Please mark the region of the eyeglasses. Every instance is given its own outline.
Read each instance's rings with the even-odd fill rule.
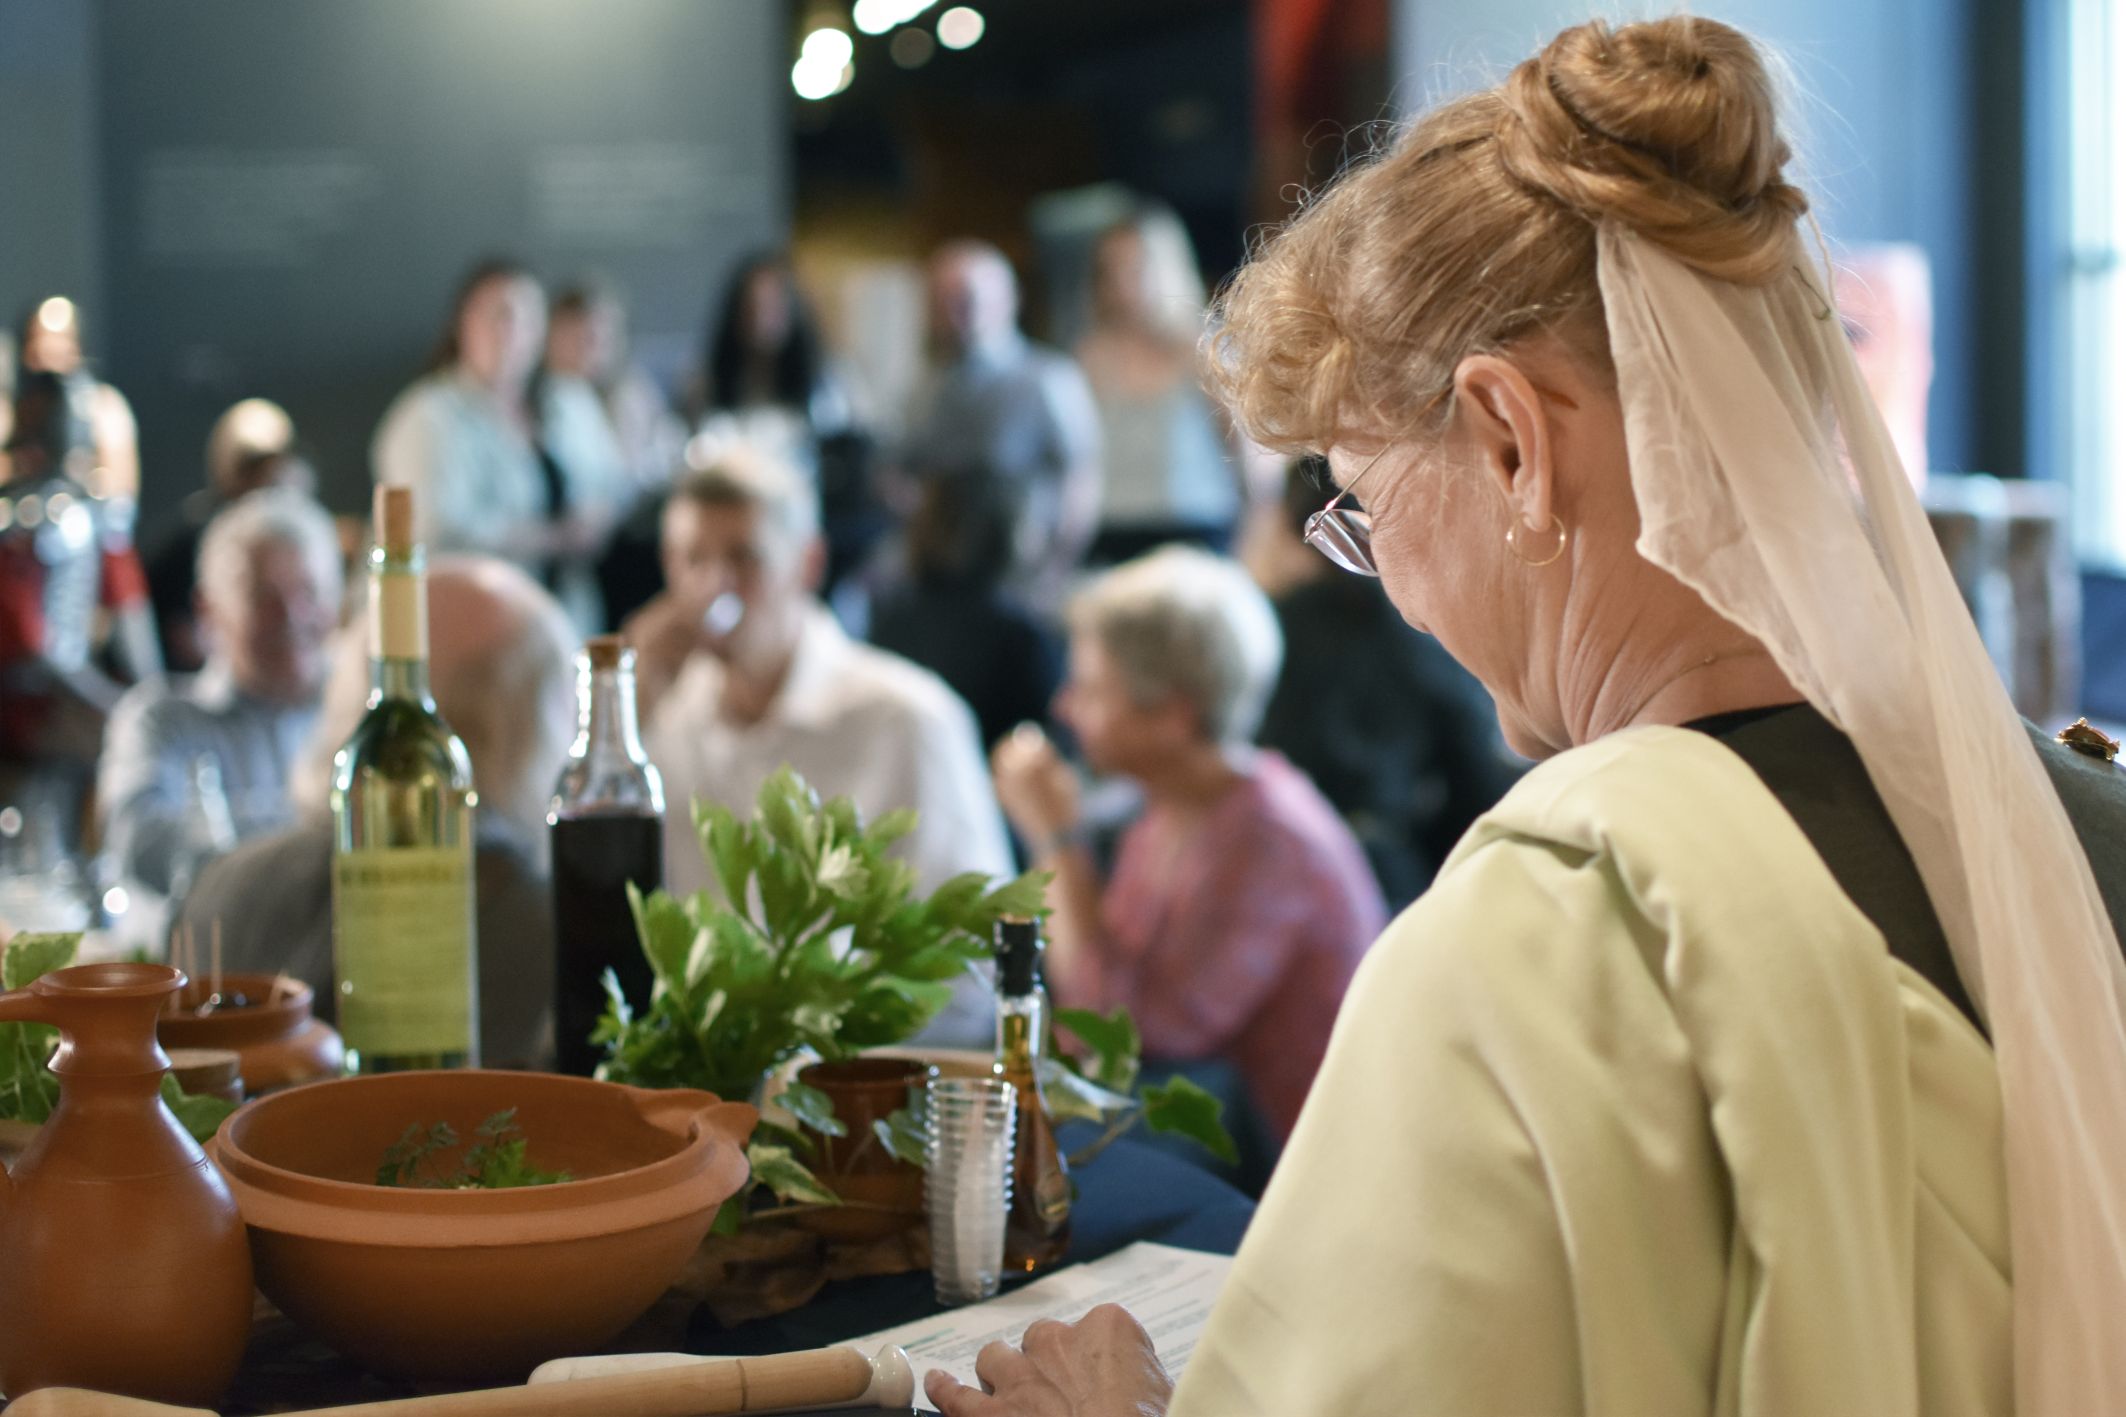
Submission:
[[[1370,514],[1358,507],[1342,506],[1390,448],[1385,445],[1331,501],[1306,521],[1303,539],[1341,570],[1377,579],[1380,573],[1372,549],[1372,527]],[[1575,411],[1580,405],[1570,397],[1543,384],[1531,384],[1536,393]],[[1420,417],[1452,392],[1451,388],[1433,397],[1420,412]]]
[[[1376,579],[1380,575],[1372,552],[1370,514],[1360,508],[1342,506],[1389,449],[1384,446],[1329,503],[1311,515],[1304,528],[1304,540],[1342,570]]]

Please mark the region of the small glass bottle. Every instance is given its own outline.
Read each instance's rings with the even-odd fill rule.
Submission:
[[[1040,1062],[1047,1036],[1046,999],[1040,982],[1039,959],[1043,947],[1037,922],[1031,919],[1007,918],[998,925],[997,948],[998,1042],[993,1074],[1014,1083],[1020,1102],[1013,1161],[1013,1192],[1006,1223],[1004,1263],[1007,1271],[1028,1273],[1056,1264],[1068,1249],[1072,1193],[1066,1165],[1047,1112],[1039,1079]]]
[[[661,885],[664,801],[660,776],[642,751],[637,724],[633,653],[615,634],[590,638],[578,660],[579,730],[550,806],[556,960],[554,1011],[558,1071],[588,1076],[603,1056],[589,1041],[607,1002],[602,977],[611,969],[629,1003],[639,1012],[647,1007],[654,977],[640,946],[627,894],[630,883],[646,895]]]

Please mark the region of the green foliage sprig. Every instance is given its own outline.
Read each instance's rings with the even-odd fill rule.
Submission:
[[[0,1023],[0,1118],[40,1125],[48,1119],[59,1101],[59,1081],[46,1066],[59,1041],[59,1030],[48,1025],[31,1023]],[[74,963],[81,936],[77,934],[24,934],[11,938],[0,958],[0,986],[10,990],[25,987],[41,976]],[[207,1141],[237,1105],[222,1098],[184,1094],[173,1075],[165,1073],[160,1086],[161,1100],[196,1141]]]
[[[952,997],[952,981],[988,955],[1000,918],[1042,912],[1047,875],[1030,873],[996,887],[981,873],[962,874],[919,898],[913,868],[887,852],[916,825],[913,811],[893,812],[868,825],[846,797],[823,802],[799,775],[784,767],[762,786],[753,820],[744,822],[722,805],[695,803],[695,831],[720,889],[684,895],[629,892],[638,934],[656,980],[650,1002],[638,1017],[608,975],[608,1008],[592,1040],[608,1049],[599,1076],[637,1086],[705,1088],[727,1098],[749,1098],[770,1071],[807,1048],[830,1060],[905,1041],[923,1028]],[[814,1147],[804,1128],[828,1135],[844,1134],[825,1095],[800,1084],[781,1095],[781,1103],[804,1125],[796,1131],[762,1124],[749,1150],[755,1181],[791,1203],[832,1204],[836,1199],[802,1161]]]
[[[526,1154],[527,1140],[515,1123],[516,1108],[509,1108],[488,1117],[476,1129],[476,1140],[452,1171],[437,1170],[437,1155],[459,1145],[459,1136],[448,1123],[411,1124],[397,1143],[387,1150],[377,1172],[376,1183],[383,1186],[459,1189],[506,1189],[553,1184],[574,1179],[568,1171],[545,1171],[531,1165]]]

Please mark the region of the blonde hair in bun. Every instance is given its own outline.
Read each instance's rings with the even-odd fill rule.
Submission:
[[[1413,120],[1385,150],[1360,162],[1262,247],[1222,295],[1210,343],[1209,378],[1251,435],[1276,450],[1299,452],[1413,432],[1426,416],[1441,417],[1458,361],[1541,330],[1559,330],[1606,362],[1594,242],[1596,223],[1617,221],[1714,278],[1753,284],[1769,281],[1801,261],[1796,226],[1809,203],[1783,175],[1791,153],[1779,130],[1775,87],[1763,53],[1744,33],[1714,20],[1681,16],[1618,27],[1595,21],[1566,30],[1496,87],[1449,102]]]

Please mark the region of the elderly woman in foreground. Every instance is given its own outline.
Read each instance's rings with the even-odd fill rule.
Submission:
[[[1095,771],[1130,778],[1145,791],[1145,810],[1123,836],[1110,879],[1103,884],[1080,837],[1077,780],[1037,728],[1023,727],[998,744],[993,761],[998,796],[1038,866],[1055,872],[1047,975],[1058,1002],[1066,1007],[1131,1010],[1151,1060],[1170,1064],[1220,1060],[1236,1069],[1255,1112],[1280,1142],[1289,1133],[1319,1066],[1335,1016],[1360,959],[1383,923],[1384,907],[1363,851],[1328,801],[1282,755],[1250,747],[1279,668],[1283,644],[1270,603],[1236,563],[1175,545],[1109,572],[1071,603],[1070,675],[1055,705]]]
[[[2126,882],[2097,882],[2081,840],[2117,842],[2126,810],[2114,767],[2033,742],[2006,702],[1862,383],[1804,233],[1762,58],[1744,35],[1708,19],[1569,29],[1498,87],[1435,110],[1296,221],[1241,277],[1228,298],[1217,371],[1244,424],[1270,444],[1326,450],[1342,492],[1315,522],[1315,541],[1350,570],[1379,573],[1396,605],[1486,682],[1512,744],[1543,761],[1459,846],[1434,884],[1367,955],[1306,1108],[1201,1343],[1172,1394],[1145,1334],[1114,1308],[983,1353],[981,1393],[932,1374],[930,1392],[946,1414],[1278,1414],[2066,1414],[2115,1410],[2126,1385],[2126,976],[2116,935]]]

